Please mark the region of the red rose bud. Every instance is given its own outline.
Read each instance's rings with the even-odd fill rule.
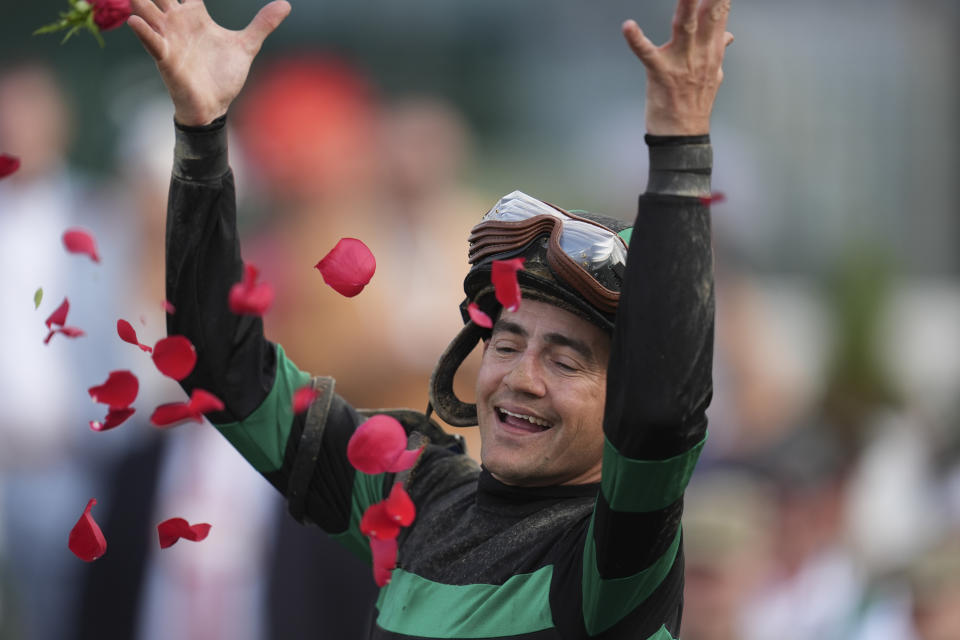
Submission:
[[[68,542],[68,547],[77,557],[86,562],[94,561],[104,554],[107,546],[105,538],[100,528],[90,513],[92,508],[96,503],[96,499],[90,499],[82,515],[70,532]]]
[[[470,318],[477,325],[484,328],[492,328],[493,324],[491,318],[479,308],[476,303],[470,303],[467,310]]]
[[[124,422],[135,413],[135,409],[127,407],[125,408],[111,408],[108,413],[103,422],[93,421],[89,422],[90,428],[95,431],[105,431],[118,426]]]
[[[0,156],[0,178],[6,177],[16,172],[20,167],[21,162],[18,158],[9,154],[3,153]]]
[[[183,403],[167,403],[156,408],[150,418],[151,423],[158,427],[166,427],[189,420],[199,423],[203,421],[203,415],[208,412],[224,410],[225,406],[221,400],[211,393],[199,388],[193,390],[189,402]]]
[[[94,262],[99,263],[100,259],[97,249],[95,240],[89,231],[78,228],[72,228],[64,232],[63,237],[63,243],[67,250],[72,253],[78,253],[88,255]]]
[[[316,264],[315,268],[319,270],[326,284],[342,295],[352,297],[360,293],[369,282],[375,273],[376,263],[374,256],[362,241],[352,238],[342,238],[329,253]]]
[[[159,340],[154,346],[152,358],[156,366],[161,373],[178,381],[183,380],[192,372],[197,360],[196,350],[192,344],[185,336],[175,335]]]
[[[403,471],[412,467],[422,449],[406,450],[407,439],[406,432],[397,420],[387,415],[379,414],[370,418],[360,425],[349,440],[347,450],[348,459],[355,468],[363,473],[374,474]]]
[[[137,337],[136,332],[131,324],[127,321],[122,319],[118,319],[117,324],[117,331],[120,338],[126,342],[137,346],[143,351],[150,353],[154,350],[151,347],[140,343]]]
[[[208,535],[211,528],[210,524],[202,523],[191,525],[184,518],[171,518],[157,525],[160,548],[163,549],[170,547],[182,538],[190,541],[197,542],[204,540]]]
[[[131,14],[131,5],[130,0],[90,0],[93,10],[93,21],[101,31],[107,31],[121,26],[126,23]]]
[[[492,264],[491,279],[495,289],[495,295],[500,304],[509,311],[514,312],[518,309],[521,298],[521,293],[517,279],[517,272],[523,268],[524,258],[515,258],[507,260],[494,260]]]
[[[392,571],[396,566],[398,551],[398,544],[396,538],[380,539],[370,537],[369,540],[371,550],[373,571],[375,581],[378,586],[382,587],[389,583]]]
[[[111,372],[103,384],[89,388],[88,392],[94,401],[118,409],[128,407],[136,398],[139,386],[137,378],[129,371],[120,370]]]
[[[240,282],[233,285],[229,293],[228,303],[232,312],[239,315],[249,315],[262,316],[268,309],[274,300],[274,292],[272,286],[267,283],[257,283],[259,272],[258,267],[248,263],[245,267],[244,279]]]
[[[296,414],[307,410],[317,396],[319,393],[310,386],[305,386],[295,391],[292,401],[293,407],[293,412]]]

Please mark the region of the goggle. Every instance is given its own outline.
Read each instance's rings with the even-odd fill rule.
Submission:
[[[603,286],[596,276],[608,269],[621,276],[627,260],[627,244],[616,232],[598,223],[563,210],[516,190],[502,198],[471,231],[468,258],[472,265],[492,256],[517,252],[541,235],[548,234],[546,261],[554,273],[583,296],[592,306],[605,313],[616,313],[620,292]]]

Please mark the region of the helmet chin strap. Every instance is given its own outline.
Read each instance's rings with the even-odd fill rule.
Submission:
[[[469,321],[449,345],[442,355],[431,377],[429,395],[430,404],[438,417],[452,426],[463,427],[475,426],[478,422],[476,404],[464,402],[457,397],[453,388],[455,374],[466,358],[483,338],[489,335],[489,330]]]

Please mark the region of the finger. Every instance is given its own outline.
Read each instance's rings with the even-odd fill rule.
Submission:
[[[152,0],[159,8],[165,12],[179,4],[176,0]]]
[[[256,15],[251,22],[243,31],[249,42],[257,51],[267,36],[274,31],[290,12],[292,6],[285,0],[275,0],[262,8]]]
[[[676,43],[679,48],[684,49],[688,48],[697,30],[697,0],[678,0],[677,6],[674,16],[672,26],[672,40]]]
[[[704,43],[712,41],[716,38],[722,39],[725,38],[727,20],[730,10],[731,0],[704,0],[699,13],[698,40]]]
[[[158,33],[162,31],[162,27],[164,23],[164,15],[154,2],[147,0],[132,0],[131,4],[132,14],[140,17],[148,23]]]
[[[724,35],[724,47],[727,47],[734,42],[735,38],[731,32],[727,31]]]
[[[649,66],[652,62],[657,53],[657,48],[645,35],[637,23],[633,20],[626,20],[622,26],[622,32],[628,44],[637,57],[643,62],[645,66]]]
[[[162,36],[152,29],[148,23],[141,17],[137,15],[131,15],[127,23],[150,55],[157,61],[161,60],[166,54],[166,42]]]

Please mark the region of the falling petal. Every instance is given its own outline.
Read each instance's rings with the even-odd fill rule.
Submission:
[[[393,461],[388,464],[386,471],[396,473],[408,470],[414,465],[424,447],[412,450],[402,450]]]
[[[68,540],[68,548],[80,559],[87,562],[93,561],[104,555],[107,546],[105,538],[100,528],[91,515],[91,509],[96,503],[96,499],[90,499],[82,515],[70,532]]]
[[[200,415],[213,411],[219,411],[225,408],[224,403],[213,394],[202,389],[197,388],[193,390],[188,406],[195,414]]]
[[[97,251],[95,240],[90,232],[80,228],[72,228],[64,232],[63,237],[63,242],[67,250],[72,253],[79,253],[87,255],[96,263],[100,263],[100,257]]]
[[[124,341],[137,346],[142,350],[148,353],[152,352],[152,348],[139,342],[135,331],[132,325],[127,321],[122,319],[118,319],[117,324],[117,331],[120,338]]]
[[[38,288],[35,292],[33,298],[36,310],[38,308],[42,300],[43,296],[43,288]]]
[[[196,422],[202,422],[202,417],[196,415],[189,405],[189,403],[181,402],[168,403],[158,406],[150,416],[150,422],[156,426],[161,427],[167,427],[188,420],[192,420]]]
[[[152,358],[159,371],[165,375],[179,381],[187,377],[193,369],[197,360],[196,350],[192,344],[185,336],[175,335],[160,340],[155,344]]]
[[[391,466],[406,449],[407,437],[402,425],[394,418],[381,413],[370,418],[358,427],[348,442],[347,453],[348,459],[355,468],[363,473],[374,474],[382,473],[389,470]]]
[[[292,401],[293,405],[293,410],[295,414],[300,413],[307,410],[319,393],[309,385],[301,388],[295,391]]]
[[[491,318],[479,308],[476,303],[470,303],[468,306],[468,313],[472,321],[477,325],[484,328],[492,328],[493,324]]]
[[[504,308],[512,312],[518,309],[521,298],[521,293],[517,279],[517,271],[523,268],[524,258],[514,258],[507,260],[494,260],[492,264],[491,279],[495,289],[496,298]]]
[[[106,404],[112,408],[124,408],[132,404],[137,395],[139,386],[137,378],[128,370],[120,370],[111,372],[103,384],[89,388],[88,393],[95,402]]]
[[[0,178],[6,177],[16,172],[20,167],[20,160],[15,156],[6,153],[2,153],[0,156]]]
[[[171,315],[174,315],[176,311],[175,306],[167,300],[163,300],[162,305],[165,312]]]
[[[382,539],[369,538],[371,552],[374,578],[376,583],[379,587],[383,587],[390,581],[391,573],[396,566],[398,551],[398,544],[395,538]]]
[[[376,261],[369,249],[362,241],[354,238],[342,238],[329,253],[314,266],[320,271],[325,283],[332,287],[337,292],[347,297],[353,297],[360,293],[373,277],[376,269]]]
[[[103,422],[95,421],[90,421],[90,428],[95,431],[105,431],[118,426],[124,422],[135,413],[135,409],[128,407],[124,408],[111,408]]]
[[[264,314],[273,302],[274,294],[272,286],[267,283],[256,283],[259,271],[255,265],[247,263],[245,267],[244,280],[233,285],[229,293],[228,303],[232,312],[239,315],[253,315],[260,316]]]
[[[86,334],[83,330],[76,327],[65,326],[50,331],[43,342],[48,345],[54,334],[60,333],[70,338],[82,337]]]
[[[724,202],[727,198],[723,192],[713,192],[710,196],[700,197],[699,200],[703,205],[708,206],[712,204],[716,204]]]
[[[387,516],[400,525],[405,527],[410,525],[414,521],[416,512],[414,504],[402,484],[401,482],[395,483],[390,493],[384,502],[384,506]]]
[[[194,525],[189,525],[188,521],[182,518],[171,518],[160,523],[157,526],[159,542],[161,549],[167,548],[173,545],[181,538],[195,542],[201,541],[207,537],[212,525],[205,523],[201,523]]]
[[[60,306],[52,313],[50,315],[45,322],[48,329],[52,328],[52,325],[64,326],[70,305],[66,296]]]
[[[387,539],[396,538],[399,534],[400,526],[388,513],[385,507],[385,502],[381,501],[369,506],[364,513],[361,519],[360,526],[360,530],[363,535],[373,538],[380,539]]]

